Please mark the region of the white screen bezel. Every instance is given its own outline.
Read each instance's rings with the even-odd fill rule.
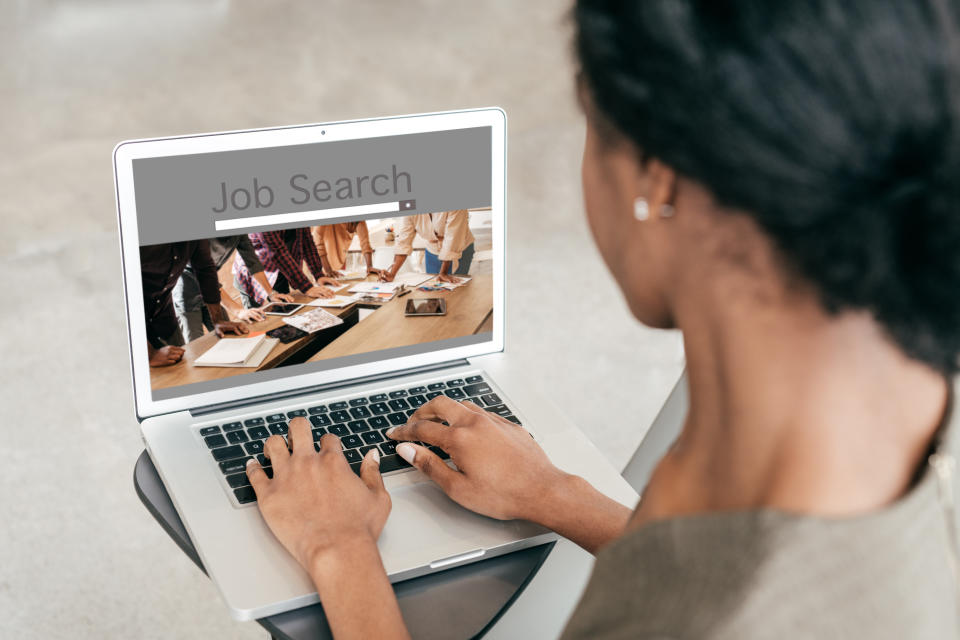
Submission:
[[[114,169],[131,365],[137,415],[140,419],[166,413],[217,404],[230,403],[271,394],[335,383],[502,351],[504,342],[504,309],[506,149],[506,115],[500,108],[481,109],[307,125],[122,142],[114,148]],[[186,395],[164,400],[153,400],[151,391],[139,253],[139,238],[132,163],[135,159],[328,142],[470,128],[491,126],[491,203],[493,250],[493,339],[485,342],[385,360],[296,375],[287,378],[246,384],[239,387]]]

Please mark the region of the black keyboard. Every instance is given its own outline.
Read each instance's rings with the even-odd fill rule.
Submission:
[[[263,454],[265,440],[272,435],[287,435],[289,419],[301,416],[311,421],[315,449],[319,451],[319,441],[322,435],[331,433],[339,437],[347,460],[354,472],[359,475],[361,462],[366,453],[373,449],[380,450],[380,470],[382,474],[410,469],[410,465],[396,453],[397,442],[385,436],[388,429],[404,424],[417,409],[434,397],[444,395],[459,401],[468,400],[519,425],[520,422],[480,374],[465,377],[339,401],[220,424],[201,427],[199,432],[239,504],[250,504],[257,500],[245,471],[246,459],[256,457],[270,478],[273,472],[270,462]],[[449,459],[448,453],[431,445],[431,450],[443,459]]]

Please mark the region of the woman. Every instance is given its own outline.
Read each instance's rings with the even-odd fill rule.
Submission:
[[[635,316],[650,326],[682,328],[688,362],[690,408],[682,433],[656,469],[637,509],[631,514],[554,468],[523,431],[471,406],[439,398],[420,409],[392,438],[437,444],[449,452],[459,471],[446,466],[428,449],[407,442],[396,447],[456,501],[496,518],[526,518],[546,525],[598,554],[594,574],[563,635],[570,638],[957,638],[956,536],[951,494],[959,417],[951,409],[960,342],[960,283],[958,34],[955,4],[940,0],[870,0],[787,2],[672,0],[633,2],[579,0],[575,14],[587,132],[582,175],[588,219],[597,245]],[[292,456],[278,437],[266,444],[276,473],[270,481],[254,461],[249,471],[265,519],[278,538],[311,573],[337,637],[404,637],[404,630],[374,544],[391,507],[373,459],[365,460],[361,479],[354,479],[330,435],[314,455],[305,421],[291,424]]]
[[[238,253],[233,264],[234,283],[242,298],[246,308],[260,307],[269,300],[273,292],[288,294],[295,289],[307,296],[315,298],[331,298],[335,293],[328,287],[340,285],[337,280],[325,276],[320,258],[308,228],[301,228],[248,234],[249,238],[266,274],[273,291],[269,293],[254,276]],[[311,281],[304,271],[304,262],[314,277],[316,284]]]

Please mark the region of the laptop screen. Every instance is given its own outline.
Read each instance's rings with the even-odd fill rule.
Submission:
[[[130,323],[135,371],[148,371],[150,400],[157,402],[273,382],[314,373],[352,370],[370,372],[374,365],[492,342],[495,327],[494,252],[495,219],[491,126],[334,140],[312,130],[314,141],[282,145],[136,157],[129,161],[136,221],[138,277],[126,269],[131,316],[136,316],[133,300],[142,301],[142,321]]]

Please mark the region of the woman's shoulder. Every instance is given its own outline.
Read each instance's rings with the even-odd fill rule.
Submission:
[[[934,473],[926,473],[906,496],[886,509],[859,517],[831,519],[808,517],[767,510],[693,515],[654,522],[627,534],[599,554],[593,576],[569,624],[563,638],[766,638],[780,636],[795,638],[850,637],[892,638],[957,636],[954,577],[949,568],[950,541]]]

